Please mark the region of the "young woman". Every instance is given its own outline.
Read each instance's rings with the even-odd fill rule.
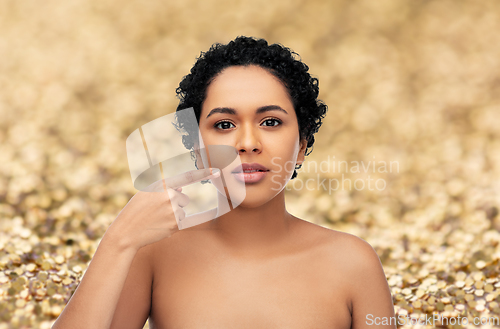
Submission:
[[[310,76],[306,65],[294,57],[295,53],[278,44],[269,45],[264,39],[239,37],[226,45],[216,44],[200,56],[191,71],[181,82],[177,92],[180,97],[178,110],[194,107],[204,145],[228,145],[236,148],[242,163],[242,172],[221,172],[228,177],[235,177],[244,181],[247,196],[239,206],[208,222],[179,231],[175,220],[189,200],[179,187],[201,179],[214,178],[206,168],[180,178],[175,184],[170,181],[172,199],[165,193],[139,192],[130,201],[107,230],[82,281],[53,328],[142,328],[149,316],[150,328],[364,328],[373,327],[396,328],[391,294],[378,256],[371,246],[363,240],[352,235],[324,228],[287,213],[284,196],[286,183],[297,176],[295,169],[300,168],[326,113],[326,106],[318,98],[318,80]],[[192,148],[194,139],[185,141],[188,147]],[[260,171],[251,173],[243,172],[251,169]],[[161,226],[163,230],[147,230]]]

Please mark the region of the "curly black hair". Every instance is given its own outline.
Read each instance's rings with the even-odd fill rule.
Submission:
[[[206,97],[207,88],[214,78],[226,68],[232,66],[243,66],[254,65],[262,67],[279,79],[287,89],[292,100],[298,121],[300,138],[307,140],[306,156],[311,153],[315,139],[314,134],[318,132],[328,108],[318,97],[319,93],[319,80],[308,73],[309,67],[300,60],[300,56],[290,49],[280,44],[269,45],[265,39],[259,39],[251,37],[239,36],[234,40],[225,45],[218,43],[213,44],[207,52],[202,52],[188,75],[184,76],[175,92],[180,101],[176,112],[192,107],[199,123],[203,103]],[[177,127],[193,132],[197,131],[196,127],[186,127],[188,121],[178,117]],[[189,134],[183,137],[183,143],[187,149],[192,149],[194,145],[194,139]],[[301,168],[302,164],[296,166],[291,180],[297,176],[296,170]]]

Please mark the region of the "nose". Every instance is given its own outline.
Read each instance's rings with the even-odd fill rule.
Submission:
[[[259,153],[262,151],[262,146],[261,146],[259,133],[252,127],[250,126],[246,126],[241,128],[237,137],[237,143],[236,147],[239,153],[239,154],[244,153],[248,153],[252,152]]]

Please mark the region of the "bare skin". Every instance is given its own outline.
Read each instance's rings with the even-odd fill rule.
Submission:
[[[143,323],[148,316],[152,328],[368,328],[367,315],[382,318],[395,317],[390,291],[377,254],[368,243],[352,235],[327,229],[292,216],[286,211],[283,187],[293,172],[293,166],[286,169],[285,162],[301,163],[304,159],[305,143],[299,139],[297,118],[286,90],[278,80],[261,68],[251,67],[231,67],[223,71],[209,86],[200,121],[200,131],[206,144],[225,144],[237,147],[243,163],[259,162],[272,170],[266,179],[254,184],[246,184],[247,194],[244,202],[232,211],[209,222],[177,232],[169,238],[146,247],[147,251],[137,254],[132,265],[119,300],[111,328],[139,328],[129,323]],[[257,114],[255,109],[267,105],[277,105],[287,112],[273,111]],[[213,108],[229,108],[235,110],[236,114],[216,113],[206,118]],[[264,124],[269,117],[281,119],[283,125]],[[395,325],[377,325],[382,328],[395,328]],[[219,124],[223,119],[231,123]]]
[[[366,242],[352,235],[327,229],[294,217],[296,221],[290,232],[290,238],[272,253],[254,257],[235,256],[232,249],[225,248],[217,238],[216,234],[204,224],[178,232],[170,238],[154,244],[148,252],[141,255],[134,261],[115,313],[112,328],[140,328],[126,325],[137,322],[135,318],[141,315],[140,324],[149,316],[150,328],[368,328],[366,314],[372,314],[381,318],[394,316],[391,297],[381,265],[375,252]],[[376,326],[384,328],[394,328],[394,326]]]
[[[382,318],[395,317],[391,295],[378,255],[368,243],[352,235],[327,229],[292,216],[286,209],[284,187],[293,173],[294,164],[303,162],[306,143],[299,136],[297,117],[287,91],[281,82],[262,68],[233,66],[222,71],[209,85],[199,124],[205,145],[228,145],[236,147],[243,163],[257,162],[270,169],[264,180],[254,183],[245,183],[246,197],[238,207],[208,222],[179,231],[172,230],[173,214],[188,203],[180,188],[173,194],[176,207],[166,211],[171,202],[160,194],[134,196],[107,231],[78,289],[53,328],[141,328],[149,317],[151,329],[187,328],[372,328],[367,322],[367,315]],[[144,227],[164,227],[164,230],[145,230]],[[224,176],[231,177],[231,172],[221,170]],[[376,328],[396,328],[395,324]]]
[[[171,236],[178,231],[177,221],[186,218],[182,207],[187,205],[189,201],[186,195],[181,194],[182,187],[201,180],[214,178],[221,173],[211,175],[211,170],[203,169],[188,172],[153,184],[148,188],[148,192],[140,191],[129,201],[106,231],[86,272],[77,288],[63,311],[53,325],[53,329],[62,328],[110,328],[116,307],[123,290],[125,280],[139,268],[141,272],[150,270],[145,260],[149,250],[155,243]],[[140,325],[140,310],[136,310],[134,322],[127,322],[127,326],[136,327]],[[141,283],[147,283],[147,278],[143,277]]]
[[[352,257],[360,257],[352,252],[339,255],[338,251],[349,245],[358,243],[358,249],[367,248],[356,237],[322,228],[299,219],[290,233],[290,240],[274,253],[253,258],[233,256],[230,251],[221,246],[210,233],[200,230],[180,233],[163,245],[159,244],[155,254],[154,277],[162,278],[153,282],[152,305],[150,323],[151,328],[351,328],[353,290],[360,290],[363,283],[352,281],[353,275],[359,274],[362,267],[355,269],[355,265],[368,267],[368,264],[352,264]],[[378,279],[386,279],[372,270],[364,275],[379,275]],[[170,250],[167,254],[157,255],[162,250]],[[367,291],[359,291],[366,296]]]

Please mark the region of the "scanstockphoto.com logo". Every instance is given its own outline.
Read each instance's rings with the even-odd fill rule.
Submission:
[[[302,167],[303,171],[309,173],[315,173],[317,177],[310,177],[306,179],[299,177],[289,181],[286,187],[287,190],[324,190],[331,194],[333,191],[342,190],[362,190],[367,189],[371,191],[383,191],[387,186],[386,179],[380,178],[381,174],[399,173],[400,166],[398,161],[377,161],[374,155],[373,160],[365,161],[338,161],[333,157],[328,156],[328,159],[319,162],[315,161],[305,161]],[[284,168],[280,163],[281,158],[277,157],[272,159],[272,164],[276,166],[281,170],[285,170],[290,171],[294,169],[295,163],[285,163]],[[363,178],[352,179],[348,178],[346,174],[363,174]],[[323,178],[324,174],[333,174],[341,174],[340,178]],[[272,188],[280,191],[283,187],[280,182],[273,181],[277,186]]]
[[[468,317],[444,317],[438,314],[432,314],[432,316],[425,315],[418,317],[412,317],[407,314],[405,315],[400,314],[398,317],[377,317],[372,314],[367,314],[366,319],[366,324],[375,326],[384,325],[398,325],[402,326],[406,325],[415,326],[434,326],[437,324],[441,326],[453,326],[457,325],[461,326],[465,326],[472,324],[477,326],[481,325],[485,326],[486,325],[494,327],[500,326],[500,318],[496,316],[488,317],[475,317],[470,320]]]

